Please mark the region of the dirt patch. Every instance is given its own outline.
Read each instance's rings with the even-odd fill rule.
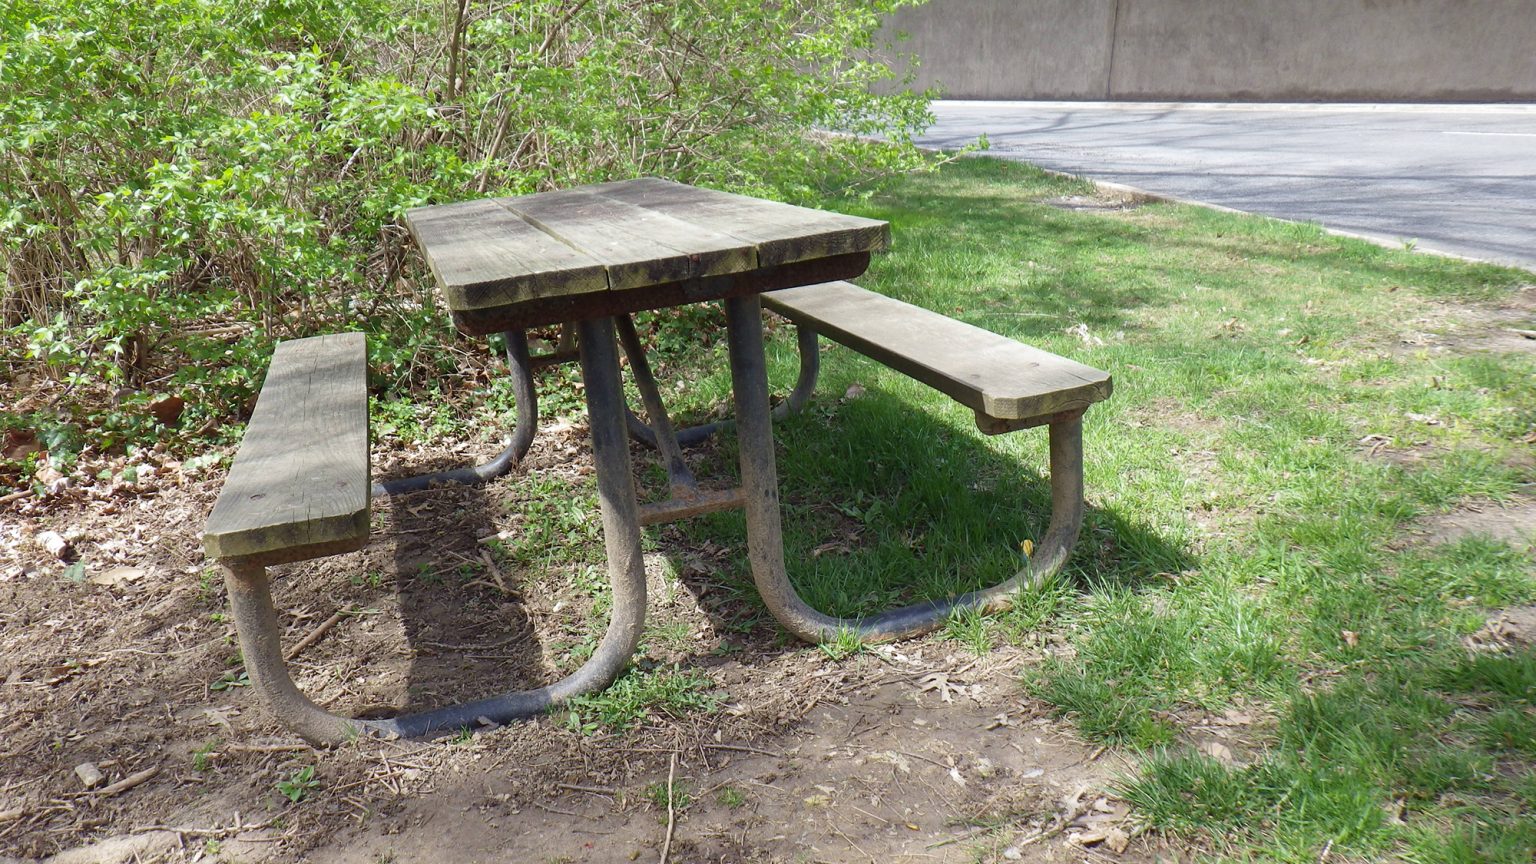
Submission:
[[[1474,650],[1491,651],[1501,651],[1536,646],[1536,606],[1527,605],[1502,610],[1492,616],[1482,628],[1467,638],[1467,645]]]
[[[1508,543],[1516,548],[1531,549],[1536,543],[1536,500],[1521,498],[1507,503],[1489,502],[1472,502],[1448,513],[1428,517],[1417,524],[1413,533],[1435,543],[1447,543],[1471,536],[1481,536]]]
[[[1473,308],[1467,317],[1444,337],[1442,345],[1457,352],[1480,352],[1536,354],[1536,285],[1524,285],[1494,306]]]
[[[1039,658],[1009,650],[976,660],[936,636],[840,661],[788,640],[722,576],[739,568],[743,551],[688,543],[664,530],[649,555],[652,627],[641,669],[674,664],[707,675],[721,708],[677,717],[656,710],[629,731],[585,734],[553,716],[436,742],[363,741],[331,751],[312,751],[271,722],[242,678],[221,583],[200,551],[200,529],[217,493],[219,472],[194,473],[164,454],[151,454],[123,481],[124,461],[89,457],[47,499],[13,498],[0,516],[0,857],[95,861],[286,860],[353,861],[505,859],[509,848],[532,861],[625,861],[656,856],[665,840],[665,783],[670,771],[690,802],[675,809],[670,861],[889,860],[964,861],[997,856],[1016,843],[1022,860],[1079,860],[1072,835],[1128,841],[1124,860],[1147,860],[1151,853],[1106,789],[1129,766],[1072,738],[1067,723],[1046,718],[1021,697],[1017,670]],[[297,683],[320,704],[343,713],[392,713],[546,683],[572,669],[601,622],[590,564],[525,562],[513,551],[487,562],[487,536],[520,537],[545,518],[582,544],[595,514],[564,512],[591,473],[583,428],[555,423],[540,436],[521,471],[527,482],[432,490],[376,503],[373,541],[366,551],[275,569],[275,597],[289,646],[334,621],[291,665]],[[378,477],[441,467],[491,451],[492,442],[410,451],[378,443]],[[40,538],[49,531],[64,542],[57,552]]]
[[[1138,209],[1153,200],[1142,195],[1110,189],[1100,189],[1093,195],[1069,195],[1046,199],[1042,203],[1058,209],[1080,212],[1115,213]]]
[[[1010,845],[1051,833],[1029,845],[1031,861],[1073,860],[1069,822],[1087,828],[1086,808],[1099,799],[1116,812],[1103,790],[1121,764],[1063,735],[1054,722],[1032,716],[1003,665],[953,664],[948,692],[916,683],[937,665],[919,652],[898,662],[865,656],[810,673],[833,690],[787,732],[744,744],[718,743],[708,736],[657,748],[614,743],[606,759],[635,766],[608,786],[579,780],[529,786],[522,770],[505,765],[450,779],[430,795],[412,799],[342,842],[311,851],[311,860],[329,864],[438,859],[488,860],[504,855],[510,842],[524,860],[618,862],[655,859],[667,838],[666,783],[672,777],[675,824],[668,849],[671,861],[907,860],[972,861],[983,848],[999,854]],[[497,748],[494,734],[477,743],[490,754]]]

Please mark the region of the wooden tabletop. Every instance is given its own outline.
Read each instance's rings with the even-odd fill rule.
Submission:
[[[413,209],[406,214],[406,222],[427,260],[445,300],[462,330],[477,333],[643,309],[859,275],[867,264],[869,253],[887,246],[890,231],[886,222],[795,206],[652,178],[645,178],[517,197],[485,199]]]

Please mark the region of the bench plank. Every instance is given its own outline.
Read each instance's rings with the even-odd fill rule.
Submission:
[[[370,490],[369,442],[365,336],[360,333],[343,333],[282,342],[278,345],[241,446],[204,531],[204,549],[209,558],[251,558],[259,555],[269,564],[361,548],[368,538]]]
[[[763,304],[777,313],[937,389],[981,415],[1006,420],[1021,420],[1081,410],[1110,396],[1112,385],[1110,374],[942,315],[844,282],[833,282],[764,293]]]

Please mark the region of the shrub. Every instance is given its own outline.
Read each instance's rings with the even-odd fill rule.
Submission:
[[[891,74],[876,58],[879,16],[908,0],[691,0],[542,0],[490,6],[398,0],[17,0],[0,12],[0,250],[4,265],[0,299],[6,366],[54,383],[45,415],[85,433],[51,437],[104,444],[143,439],[158,428],[142,404],[168,393],[187,400],[186,422],[205,430],[236,414],[254,390],[274,339],[344,328],[370,330],[373,366],[386,387],[407,385],[454,363],[446,348],[448,331],[400,221],[408,207],[487,194],[509,194],[647,174],[789,199],[922,163],[909,138],[926,120],[925,101],[911,94],[875,95],[872,86]],[[820,132],[829,129],[884,136],[891,144]]]

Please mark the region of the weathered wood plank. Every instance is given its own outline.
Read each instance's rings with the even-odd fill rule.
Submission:
[[[1083,409],[1110,396],[1112,381],[1108,373],[846,282],[833,282],[764,293],[764,306],[938,390],[979,413],[996,418],[1020,420]]]
[[[609,279],[602,263],[547,234],[490,198],[414,209],[406,213],[406,223],[423,252],[450,310],[475,310],[509,305],[534,298],[607,291]]]
[[[278,345],[246,434],[204,531],[204,549],[209,558],[247,558],[258,555],[273,560],[293,560],[286,553],[324,554],[362,547],[369,532],[370,473],[365,335],[344,333],[287,341]]]
[[[537,227],[602,263],[607,271],[609,289],[619,290],[749,270],[757,266],[757,251],[753,243],[623,201],[600,194],[600,186],[501,199],[497,201]]]
[[[756,245],[760,266],[772,266],[821,257],[885,249],[889,242],[889,226],[886,222],[790,205],[681,184],[656,178],[639,179],[586,187],[603,196],[659,212]]]

